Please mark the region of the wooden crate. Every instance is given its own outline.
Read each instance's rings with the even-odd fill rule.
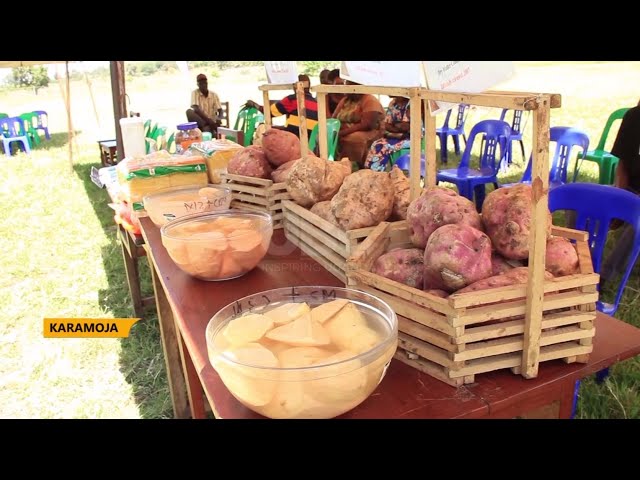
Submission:
[[[357,246],[373,231],[375,227],[360,228],[346,231],[339,228],[291,200],[287,200],[283,202],[284,222],[285,237],[347,285],[346,266],[346,261],[354,253]]]
[[[395,247],[407,248],[412,247],[406,222],[397,222],[395,226],[385,222],[376,227],[368,238],[359,244],[354,255],[347,261],[347,274],[350,284],[359,289],[371,293],[388,302],[398,315],[399,331],[397,359],[454,386],[472,383],[476,374],[509,368],[515,373],[522,373],[523,349],[527,339],[525,322],[527,285],[518,285],[462,294],[441,298],[388,279],[370,272],[373,262],[383,253]],[[592,349],[592,339],[594,335],[595,303],[599,297],[596,288],[600,278],[593,271],[587,233],[554,226],[551,233],[575,241],[579,257],[579,274],[544,281],[542,308],[543,312],[537,358],[539,362],[562,358],[567,362],[586,362]]]
[[[235,208],[270,213],[273,220],[273,228],[278,229],[283,227],[283,212],[282,201],[292,198],[287,191],[285,182],[275,183],[271,180],[231,174],[222,174],[222,181],[225,187],[231,188],[232,194],[231,208]]]

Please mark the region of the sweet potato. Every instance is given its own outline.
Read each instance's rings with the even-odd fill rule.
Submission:
[[[404,220],[407,218],[407,211],[410,201],[410,185],[408,179],[400,168],[396,166],[394,166],[389,173],[389,175],[392,181],[394,189],[394,201],[392,214],[389,220],[393,221]]]
[[[336,226],[341,228],[331,209],[331,201],[323,201],[315,204],[310,210],[311,212],[328,221],[332,224]]]
[[[449,224],[461,224],[468,225],[478,230],[483,231],[482,222],[473,203],[450,189],[436,186],[424,190],[420,196],[409,204],[407,211],[407,221],[411,231],[411,241],[417,247],[424,248],[431,234],[441,226]]]
[[[277,167],[293,160],[300,158],[301,154],[301,150],[299,138],[293,133],[279,129],[271,128],[266,130],[261,139],[261,144],[267,159],[272,166]]]
[[[437,297],[446,298],[449,296],[449,293],[443,290],[437,289],[430,289],[425,291],[427,292],[426,293],[437,296]]]
[[[289,173],[292,168],[300,159],[295,159],[279,166],[278,168],[271,173],[271,179],[276,183],[285,182],[287,177],[288,177]]]
[[[577,252],[574,246],[568,239],[561,237],[550,237],[547,241],[546,247],[545,268],[556,277],[574,274],[578,272],[579,262]]]
[[[482,219],[487,233],[491,239],[496,250],[507,259],[522,260],[527,259],[529,255],[529,237],[531,226],[532,189],[530,185],[523,184],[510,187],[497,189],[489,193],[485,198],[482,209]],[[551,225],[551,214],[547,211],[547,229],[550,234]]]
[[[494,251],[492,254],[492,275],[498,275],[504,273],[514,268],[523,266],[523,262],[514,260],[508,260],[498,253]]]
[[[232,157],[229,161],[227,168],[228,173],[237,175],[241,175],[258,178],[270,179],[272,170],[271,166],[267,160],[264,152],[261,147],[252,145],[241,150]]]
[[[398,248],[390,251],[380,256],[374,263],[371,272],[414,288],[422,289],[423,285],[424,265],[424,254],[422,250],[416,248],[402,249]]]
[[[457,294],[472,292],[494,288],[520,284],[526,284],[528,280],[528,267],[516,267],[502,274],[489,277],[475,282],[455,292]],[[545,279],[548,280],[554,279],[551,273],[545,271]]]
[[[352,167],[349,160],[342,160],[338,162],[325,160],[309,155],[293,165],[285,182],[287,190],[297,204],[307,208],[319,202],[331,200],[340,188],[345,178],[351,173]]]
[[[468,225],[462,224],[450,224],[439,227],[429,238],[424,253],[424,290],[439,289],[452,292],[478,281],[492,275],[491,252],[491,243],[489,237],[484,233]]]
[[[367,169],[362,169],[346,177],[338,192],[331,200],[332,211],[341,227],[346,230],[375,226],[389,217],[393,209],[394,199],[392,181],[388,174]]]

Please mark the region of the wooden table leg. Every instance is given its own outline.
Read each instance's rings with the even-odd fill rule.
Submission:
[[[187,393],[189,400],[189,404],[191,407],[191,416],[195,419],[207,419],[204,404],[204,390],[201,383],[190,355],[178,328],[176,325],[176,330],[180,340],[178,344],[184,370],[184,375],[186,379]]]
[[[157,275],[153,263],[149,258],[149,264],[151,272],[161,336],[167,375],[174,412],[174,417],[179,419],[190,418],[189,403],[187,393],[187,385],[184,374],[180,348],[180,344],[182,340],[176,328],[175,322],[172,310],[167,298],[163,287]]]
[[[122,226],[118,225],[118,230],[117,234],[120,242],[126,272],[127,280],[133,306],[135,316],[139,318],[143,317],[143,305],[140,284],[139,274],[136,251],[137,247],[131,239],[130,235],[125,231]]]
[[[558,418],[565,419],[571,419],[573,411],[574,395],[576,392],[576,381],[565,381],[563,383],[561,396],[559,414]]]

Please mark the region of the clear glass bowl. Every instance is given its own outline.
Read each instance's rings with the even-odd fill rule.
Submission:
[[[183,217],[165,224],[161,229],[162,242],[172,260],[186,273],[199,279],[210,281],[226,280],[239,277],[247,273],[257,266],[267,253],[273,232],[273,224],[271,216],[267,213],[232,210],[218,212],[204,212]]]
[[[381,382],[397,347],[398,327],[396,314],[387,303],[372,295],[354,289],[322,286],[296,286],[265,291],[242,298],[223,308],[211,318],[206,330],[206,338],[209,360],[225,385],[236,399],[248,408],[266,417],[279,419],[314,418],[332,418],[347,412],[366,400]],[[338,321],[335,316],[321,324],[331,338],[331,344],[323,347],[298,347],[268,338],[269,331],[260,339],[239,348],[257,349],[267,360],[259,365],[253,360],[240,361],[236,346],[229,343],[225,330],[231,321],[243,315],[267,312],[286,303],[307,303],[311,309],[336,299],[345,299],[352,303],[366,321],[366,329],[355,321],[343,316]],[[308,361],[304,366],[297,366],[301,355]],[[290,367],[293,352],[298,356],[294,367]],[[331,353],[322,353],[327,348]],[[371,341],[372,330],[375,335]]]
[[[144,207],[147,213],[156,226],[160,227],[169,222],[182,217],[202,212],[212,212],[228,210],[232,199],[232,193],[230,189],[219,185],[209,184],[210,185],[182,186],[159,190],[143,197]]]

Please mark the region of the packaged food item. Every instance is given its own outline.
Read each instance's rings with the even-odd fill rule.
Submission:
[[[167,188],[191,185],[200,185],[204,187],[208,184],[207,167],[204,157],[195,155],[185,156],[172,155],[165,151],[160,151],[138,158],[126,158],[117,165],[117,172],[119,187],[119,198],[131,204],[135,212],[143,210],[143,197],[154,192]]]
[[[202,142],[202,131],[198,127],[197,122],[190,122],[177,125],[177,131],[175,136],[176,148],[176,153],[181,154],[189,149],[190,145],[196,142]]]
[[[243,146],[227,139],[213,139],[208,141],[197,143],[193,143],[189,149],[195,154],[204,156],[206,161],[208,174],[210,183],[215,184],[221,183],[221,174],[226,173],[229,161],[238,151],[243,149]]]

